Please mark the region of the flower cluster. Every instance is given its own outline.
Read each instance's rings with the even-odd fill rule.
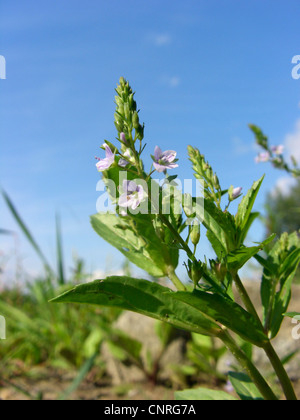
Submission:
[[[153,172],[164,172],[166,175],[167,170],[177,168],[178,166],[176,157],[177,153],[173,150],[162,151],[160,147],[156,146],[152,157],[154,170],[145,175],[143,163],[141,159],[141,155],[145,147],[141,145],[144,137],[144,124],[140,125],[137,105],[134,99],[134,93],[129,84],[122,76],[116,89],[117,96],[115,96],[116,110],[114,116],[115,120],[114,122],[118,132],[117,140],[120,142],[120,149],[107,141],[101,146],[105,153],[105,158],[100,158],[96,157],[97,161],[96,166],[98,171],[103,173],[105,178],[105,172],[114,167],[118,167],[122,168],[126,171],[135,174],[137,179],[149,179]],[[124,181],[122,187],[123,192],[120,197],[118,203],[119,207],[129,207],[135,210],[146,196],[142,186],[138,185],[133,181]],[[136,141],[140,142],[139,148],[136,148]]]
[[[116,89],[117,94],[115,97],[116,108],[114,116],[115,120],[114,122],[118,132],[117,136],[120,146],[118,147],[106,140],[101,148],[105,151],[105,157],[101,158],[97,158],[96,166],[98,171],[103,173],[103,177],[109,179],[110,175],[108,171],[113,168],[121,168],[130,175],[130,180],[125,179],[118,189],[120,194],[117,201],[118,205],[121,209],[120,214],[123,215],[127,214],[124,209],[129,208],[135,210],[147,196],[151,199],[151,193],[147,194],[141,184],[134,181],[141,180],[147,182],[151,179],[151,175],[155,172],[160,173],[164,173],[167,179],[169,179],[167,171],[178,167],[177,151],[173,150],[167,150],[163,151],[158,145],[154,148],[154,153],[151,157],[153,161],[150,171],[146,173],[141,156],[145,146],[141,144],[144,137],[144,124],[140,124],[139,117],[139,113],[134,97],[134,93],[129,84],[122,76]],[[219,208],[221,204],[221,198],[223,194],[217,175],[213,171],[211,167],[198,150],[189,146],[189,155],[192,162],[196,178],[204,182],[204,196],[208,199],[214,201]],[[241,196],[242,187],[232,187],[228,188],[228,195],[229,201],[226,210],[231,202]],[[195,215],[193,203],[186,204],[186,196],[183,210],[188,218],[192,219]],[[198,234],[197,226],[192,229],[191,237],[192,243],[197,242]]]
[[[260,146],[264,150],[255,157],[255,163],[261,163],[270,162],[274,167],[278,169],[282,169],[296,177],[300,177],[300,169],[296,160],[293,156],[291,156],[292,166],[286,162],[283,155],[284,153],[284,147],[282,144],[276,145],[269,145],[268,137],[264,135],[260,128],[256,126],[251,124],[249,126],[255,136],[256,144]]]

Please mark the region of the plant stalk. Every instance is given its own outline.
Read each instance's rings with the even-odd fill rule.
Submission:
[[[168,276],[169,278],[177,289],[177,290],[182,291],[186,291],[186,287],[184,285],[180,280],[176,274],[173,268],[171,267],[168,271]]]
[[[248,375],[256,386],[265,400],[278,400],[278,399],[271,389],[266,381],[251,361],[236,343],[226,329],[223,329],[218,336],[223,342],[240,364],[244,368]]]
[[[282,363],[276,352],[273,347],[270,341],[268,341],[263,348],[264,348],[265,351],[276,373],[279,380],[287,400],[297,400],[292,384]]]
[[[271,363],[275,371],[287,400],[297,400],[292,384],[281,361],[273,347],[269,339],[262,347]],[[262,330],[265,330],[255,308],[240,278],[237,273],[233,277],[237,288],[246,308],[257,320],[261,326]]]

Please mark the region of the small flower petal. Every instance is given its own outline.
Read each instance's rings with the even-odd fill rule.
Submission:
[[[163,152],[161,156],[162,157],[160,158],[166,162],[170,162],[169,163],[173,162],[176,157],[177,153],[177,152],[172,150],[168,150],[164,152]]]
[[[179,166],[175,163],[171,163],[175,160],[177,153],[173,150],[169,150],[162,152],[158,145],[157,147],[156,145],[154,152],[154,162],[153,164],[157,172],[162,172],[168,169],[172,169],[177,167]]]
[[[154,162],[153,165],[155,167],[156,171],[160,173],[166,170],[166,167],[163,165],[157,164],[159,163]]]
[[[154,157],[157,162],[161,157],[162,155],[162,151],[159,146],[156,146],[154,152]]]
[[[119,166],[122,167],[126,167],[129,163],[128,161],[122,158],[121,158],[118,163]]]
[[[282,145],[279,145],[275,146],[271,146],[271,150],[273,154],[274,153],[276,155],[282,155],[284,150],[284,146]]]
[[[258,156],[257,155],[255,159],[256,163],[264,162],[268,162],[270,158],[270,153],[268,152],[264,152],[260,153]]]
[[[115,155],[114,154],[111,150],[109,146],[105,143],[104,142],[103,146],[105,149],[106,157],[103,159],[99,159],[99,160],[96,165],[97,168],[99,172],[109,169],[109,168],[114,162]]]
[[[126,137],[124,132],[121,132],[120,135],[120,140],[125,143],[127,143]]]

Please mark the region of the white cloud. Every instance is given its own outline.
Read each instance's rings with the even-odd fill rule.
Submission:
[[[240,156],[245,155],[251,152],[257,152],[259,149],[257,145],[252,141],[249,143],[244,142],[241,138],[237,137],[234,137],[232,140],[233,152],[236,156]]]
[[[176,76],[174,76],[169,79],[169,83],[170,87],[177,87],[180,83],[180,78]]]
[[[274,199],[275,198],[279,195],[281,195],[285,197],[289,195],[291,188],[296,185],[297,182],[296,182],[295,178],[289,177],[282,177],[277,180],[275,185],[272,191],[271,190],[271,195]]]
[[[181,81],[181,80],[178,76],[174,75],[175,76],[162,76],[160,80],[162,84],[171,88],[175,88],[178,87]]]
[[[300,117],[296,122],[294,132],[286,135],[284,144],[287,152],[289,156],[293,156],[299,163],[300,161]]]
[[[151,34],[148,36],[148,40],[153,44],[158,47],[166,46],[172,43],[172,38],[170,34],[166,33],[157,33],[155,34]]]

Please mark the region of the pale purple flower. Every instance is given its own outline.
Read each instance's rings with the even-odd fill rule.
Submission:
[[[233,189],[232,194],[232,199],[235,199],[239,197],[241,193],[242,189],[242,187],[237,187]]]
[[[172,169],[178,167],[178,166],[175,162],[178,160],[175,160],[176,156],[176,152],[172,150],[168,150],[163,152],[162,151],[159,146],[156,146],[155,149],[153,158],[154,162],[153,164],[157,172],[162,172],[168,169]]]
[[[103,146],[105,149],[106,156],[104,159],[96,158],[98,161],[96,165],[97,168],[99,172],[109,169],[110,167],[114,162],[115,156],[111,149],[110,148],[105,142],[103,145]]]
[[[273,154],[278,155],[282,155],[284,150],[284,146],[282,145],[278,145],[276,146],[271,146],[271,150]]]
[[[126,159],[122,158],[119,160],[118,165],[122,167],[126,167],[129,163],[133,163],[132,158],[133,160],[133,156],[131,151],[129,150],[131,149],[127,149],[123,155]]]
[[[270,159],[270,153],[268,152],[264,152],[260,153],[258,156],[257,155],[255,159],[256,163],[264,162],[268,162]]]
[[[120,207],[129,207],[135,210],[139,205],[144,198],[144,196],[145,196],[143,187],[141,185],[137,185],[134,181],[124,180],[123,183],[123,193],[119,198],[118,203]]]

